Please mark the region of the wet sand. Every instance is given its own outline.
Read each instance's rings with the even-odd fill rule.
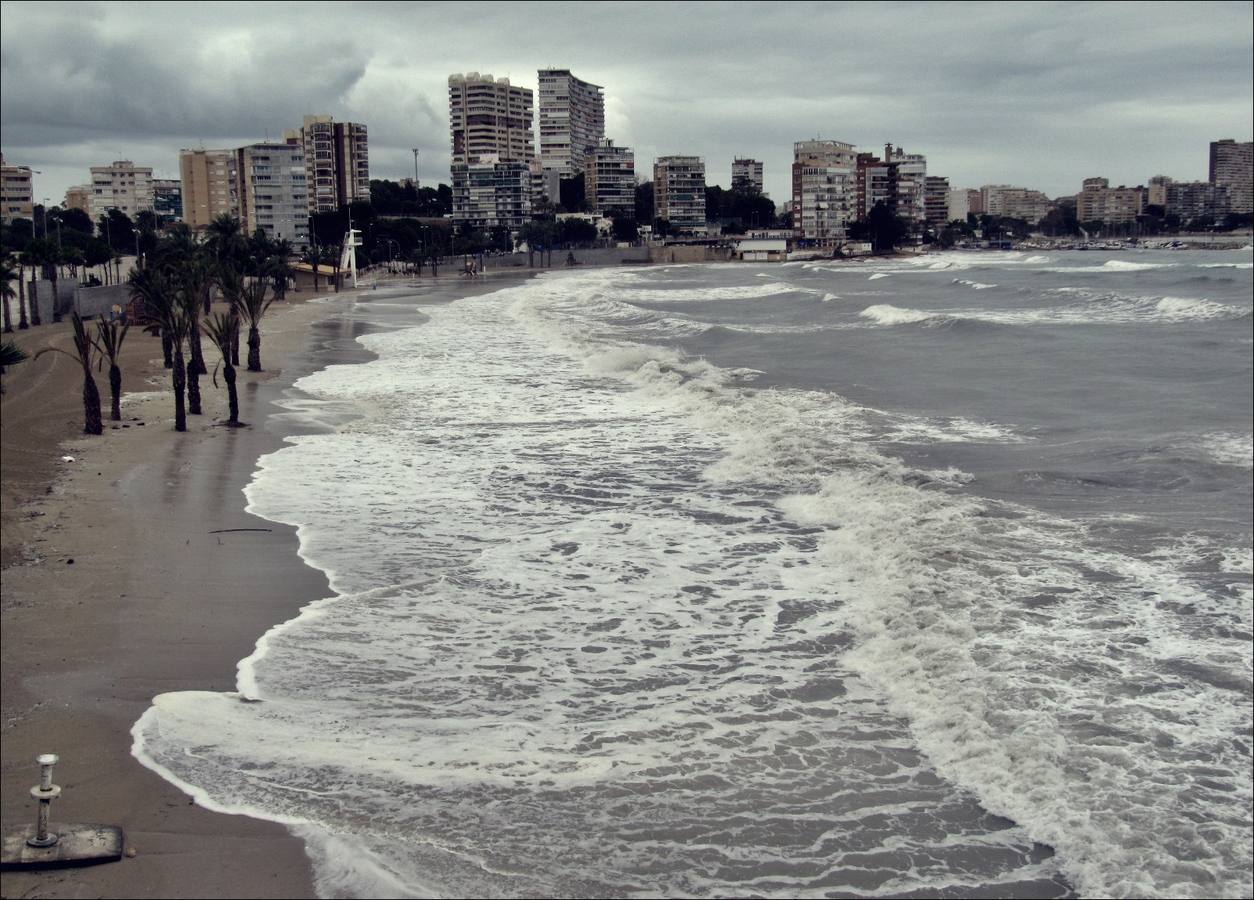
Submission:
[[[274,823],[208,812],[132,758],[130,729],[157,693],[184,690],[232,691],[238,664],[264,632],[329,593],[325,577],[299,560],[295,529],[247,515],[243,493],[260,455],[276,450],[292,428],[275,405],[297,378],[329,364],[368,358],[355,341],[363,326],[334,315],[354,302],[352,293],[330,294],[324,289],[317,304],[309,288],[274,306],[263,324],[262,374],[239,372],[241,419],[251,426],[233,430],[214,423],[225,418],[225,393],[202,376],[205,415],[189,417],[188,433],[173,431],[173,399],[158,340],[133,328],[124,347],[123,423],[108,422],[108,377],[96,376],[104,399],[105,435],[82,435],[81,369],[58,353],[8,369],[0,412],[0,489],[3,501],[2,673],[0,794],[5,828],[34,821],[35,804],[28,790],[39,779],[34,756],[52,751],[61,757],[53,780],[63,788],[51,819],[122,825],[133,856],[107,865],[36,872],[7,870],[0,878],[2,897],[313,897],[316,892],[302,842]],[[454,275],[422,279],[424,303],[495,290],[527,274],[506,273],[469,282]],[[16,334],[23,347],[68,346],[69,322]]]

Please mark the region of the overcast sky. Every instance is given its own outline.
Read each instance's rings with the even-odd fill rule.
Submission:
[[[1209,141],[1226,137],[1249,141],[1254,127],[1254,6],[1250,3],[520,3],[1,3],[0,9],[0,143],[8,163],[35,167],[35,197],[61,203],[66,187],[89,180],[88,167],[126,158],[177,178],[180,147],[224,148],[275,138],[313,112],[367,124],[372,178],[400,178],[413,173],[412,147],[419,147],[421,182],[449,181],[447,75],[458,71],[489,73],[535,89],[539,67],[562,67],[605,88],[608,137],[635,150],[638,176],[650,178],[654,156],[681,153],[705,157],[708,183],[730,185],[730,160],[739,154],[765,161],[766,189],[777,203],[788,199],[792,142],[818,136],[881,151],[887,141],[927,155],[929,174],[948,176],[953,188],[1012,182],[1056,195],[1078,191],[1082,177],[1105,176],[1114,184],[1138,184],[1159,173],[1181,180],[1206,179]]]

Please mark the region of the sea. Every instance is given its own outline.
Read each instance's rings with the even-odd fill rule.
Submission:
[[[281,821],[306,840],[322,897],[1247,897],[1251,895],[1252,403],[1254,256],[1250,247],[1227,251],[948,252],[888,259],[555,270],[448,303],[415,282],[365,292],[346,310],[371,358],[304,376],[285,400],[294,435],[259,463],[245,494],[250,512],[297,527],[302,558],[328,575],[332,591],[260,638],[232,693],[161,694],[134,728],[136,756],[211,808]]]

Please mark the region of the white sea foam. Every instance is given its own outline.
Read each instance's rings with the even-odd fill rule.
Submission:
[[[904,426],[826,392],[744,389],[743,375],[669,349],[621,340],[631,304],[614,300],[614,273],[566,273],[432,310],[428,326],[365,337],[378,361],[316,373],[299,384],[317,400],[357,406],[363,415],[334,434],[300,435],[266,460],[248,492],[251,511],[300,525],[301,554],[326,571],[338,596],[268,634],[239,678],[254,703],[213,695],[164,695],[135,728],[141,759],[198,788],[205,802],[308,823],[323,894],[590,895],[608,894],[822,896],[832,893],[895,894],[1052,879],[1058,862],[1032,850],[1030,839],[1052,842],[1083,895],[1220,895],[1249,893],[1249,823],[1213,817],[1212,792],[1249,796],[1248,754],[1231,738],[1249,730],[1248,707],[1230,700],[1250,661],[1241,641],[1219,637],[1215,623],[1248,628],[1249,610],[1203,593],[1174,564],[1098,550],[1077,524],[964,496],[961,471],[920,471],[875,451],[872,441]],[[1007,426],[958,419],[927,424],[938,429],[1015,433]],[[999,829],[970,797],[1025,828]]]
[[[1196,441],[1205,454],[1218,463],[1248,469],[1254,469],[1254,435],[1222,432],[1213,432],[1197,436]]]
[[[880,272],[871,275],[868,279],[872,281],[891,276],[890,273]]]

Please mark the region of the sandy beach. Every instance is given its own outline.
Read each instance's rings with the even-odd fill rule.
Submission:
[[[278,448],[287,431],[275,405],[297,378],[329,364],[368,358],[355,341],[363,327],[334,315],[355,301],[353,292],[315,294],[308,288],[273,306],[263,325],[263,374],[239,372],[241,416],[250,428],[225,429],[225,393],[203,377],[204,416],[190,416],[186,434],[173,431],[173,398],[157,339],[133,329],[124,346],[122,423],[106,422],[102,438],[82,435],[81,372],[73,361],[55,353],[8,369],[0,414],[3,430],[0,481],[3,492],[3,822],[6,827],[34,822],[35,805],[28,790],[38,779],[34,758],[42,752],[60,754],[54,780],[65,791],[53,808],[52,820],[122,825],[129,857],[107,865],[46,871],[6,871],[0,879],[2,897],[310,897],[316,894],[302,843],[277,824],[207,811],[132,759],[130,728],[158,693],[187,690],[229,691],[235,688],[236,666],[265,631],[328,593],[326,579],[299,559],[294,529],[247,515],[243,493],[259,456]],[[418,289],[425,303],[494,290],[527,274],[504,273],[469,282],[454,274],[422,279]],[[43,346],[69,346],[69,321],[16,334],[31,355]],[[97,377],[108,417],[107,375]]]

